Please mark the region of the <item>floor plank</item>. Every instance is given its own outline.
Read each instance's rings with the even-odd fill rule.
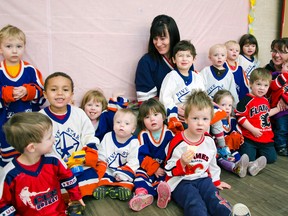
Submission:
[[[256,176],[247,176],[242,179],[231,173],[222,170],[221,179],[228,183],[233,187],[229,190],[222,191],[219,193],[232,204],[239,202],[246,204],[249,208],[253,216],[284,216],[288,215],[288,207],[287,203],[288,199],[288,157],[279,157],[276,163],[269,165],[261,172]],[[150,206],[139,212],[134,212],[129,209],[128,202],[124,202],[107,198],[100,200],[96,200],[90,197],[84,199],[87,206],[85,212],[85,216],[127,216],[131,215],[136,216],[176,216],[183,215],[183,210],[178,207],[172,200],[166,209],[159,209],[156,204],[156,201]]]

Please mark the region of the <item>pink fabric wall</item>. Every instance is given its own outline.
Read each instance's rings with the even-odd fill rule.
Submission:
[[[216,43],[222,43],[231,39],[238,40],[242,34],[247,33],[248,25],[249,0],[179,0],[148,0],[144,1],[122,0],[97,1],[93,0],[8,0],[1,0],[0,15],[0,28],[9,23],[18,27],[26,33],[27,39],[27,45],[24,59],[34,65],[42,72],[44,77],[55,71],[62,71],[68,73],[73,79],[75,83],[75,103],[79,104],[84,93],[88,90],[94,88],[101,88],[107,97],[111,96],[113,92],[125,91],[125,96],[131,99],[135,99],[135,91],[134,80],[136,67],[139,59],[147,50],[150,24],[156,15],[165,14],[172,16],[177,22],[182,39],[189,39],[195,46],[198,54],[195,65],[197,70],[201,70],[205,66],[209,64],[207,53],[210,46]]]

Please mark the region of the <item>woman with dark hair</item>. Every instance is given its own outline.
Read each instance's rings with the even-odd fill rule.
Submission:
[[[271,46],[271,59],[269,63],[264,67],[269,70],[271,73],[277,71],[281,71],[283,62],[288,59],[288,38],[282,38],[280,39],[276,39],[272,41]]]
[[[175,21],[172,17],[165,15],[157,15],[152,22],[150,30],[150,35],[148,47],[148,52],[139,60],[138,65],[136,71],[135,83],[136,87],[137,99],[139,103],[140,103],[150,98],[159,96],[160,88],[163,80],[167,73],[173,70],[174,66],[171,59],[172,57],[172,51],[175,44],[180,41],[180,36],[179,31],[177,25]]]

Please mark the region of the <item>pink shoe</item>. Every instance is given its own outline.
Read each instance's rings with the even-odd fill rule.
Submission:
[[[157,188],[158,198],[157,202],[157,206],[160,208],[166,208],[167,205],[171,198],[171,191],[169,185],[165,182],[160,182]]]
[[[132,210],[137,211],[139,211],[148,206],[152,204],[153,202],[153,196],[150,194],[138,194],[140,195],[135,195],[129,202],[129,206]]]

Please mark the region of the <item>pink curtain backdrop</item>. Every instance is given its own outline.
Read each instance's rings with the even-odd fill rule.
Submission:
[[[198,54],[195,67],[199,72],[203,67],[210,64],[207,54],[209,47],[216,43],[223,43],[230,39],[239,40],[240,36],[248,32],[248,24],[249,0],[183,0],[179,1],[173,0],[148,0],[144,1],[122,0],[99,1],[93,0],[15,0],[0,0],[0,27],[9,24],[17,26],[24,31],[27,37],[27,44],[24,59],[32,64],[42,72],[44,78],[56,71],[62,71],[68,73],[73,79],[75,83],[75,92],[74,99],[77,106],[80,102],[83,95],[88,89],[101,88],[107,98],[111,96],[113,92],[125,92],[125,96],[132,100],[136,98],[134,80],[136,67],[139,59],[147,50],[150,24],[156,15],[165,14],[172,16],[176,21],[180,31],[181,39],[190,40],[195,46]]]

